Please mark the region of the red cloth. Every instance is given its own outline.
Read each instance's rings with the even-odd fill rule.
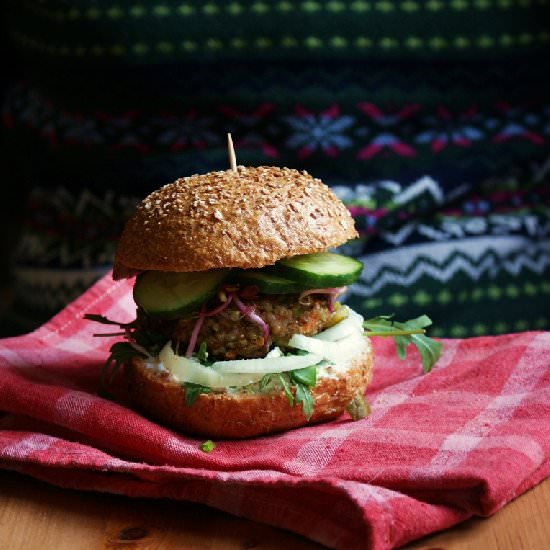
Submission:
[[[101,313],[119,321],[131,321],[135,312],[128,281],[115,283],[107,276],[47,324],[28,336],[0,340],[0,414],[0,466],[66,487],[119,493],[132,496],[165,497],[201,502],[237,515],[294,531],[331,547],[383,549],[398,546],[434,531],[443,529],[476,514],[489,515],[550,474],[550,333],[527,333],[473,339],[444,341],[444,353],[436,367],[429,375],[422,375],[419,359],[414,350],[407,361],[397,360],[392,341],[375,339],[376,359],[374,381],[367,394],[373,411],[370,417],[354,423],[346,415],[334,422],[247,441],[217,441],[215,450],[208,455],[199,449],[200,440],[177,434],[150,421],[122,405],[96,396],[99,373],[113,339],[93,338],[92,333],[108,328],[82,319],[84,313]]]

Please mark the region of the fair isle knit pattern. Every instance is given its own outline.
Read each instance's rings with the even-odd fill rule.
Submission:
[[[491,183],[465,193],[468,186],[463,187],[463,195],[447,197],[439,184],[431,178],[423,178],[404,188],[394,182],[382,182],[376,185],[355,188],[337,187],[336,191],[347,203],[363,236],[359,240],[344,247],[344,251],[357,255],[366,264],[360,281],[351,287],[347,297],[348,303],[369,315],[394,313],[400,317],[413,318],[427,311],[435,323],[434,334],[457,337],[548,328],[550,305],[550,185],[543,183],[520,184],[511,180]],[[536,171],[535,178],[546,177],[543,165]]]
[[[227,100],[215,105],[192,100],[183,109],[153,113],[130,105],[122,112],[68,112],[39,91],[21,85],[11,90],[3,109],[4,124],[9,127],[25,127],[44,139],[52,150],[76,151],[91,148],[106,151],[128,151],[143,155],[162,152],[179,154],[190,149],[213,151],[224,146],[220,128],[231,128],[236,137],[236,146],[248,154],[289,165],[300,163],[328,165],[334,161],[355,163],[357,171],[393,161],[410,166],[429,158],[472,164],[478,154],[488,169],[497,171],[508,165],[509,157],[501,152],[508,149],[517,156],[541,154],[550,135],[550,104],[547,100],[512,104],[500,99],[481,107],[475,101],[458,107],[444,104],[422,105],[417,102],[406,103],[398,107],[365,101],[334,103],[322,108],[312,108],[301,103],[263,102],[245,107]]]
[[[315,0],[273,1],[243,0],[230,2],[190,0],[178,4],[160,0],[143,3],[132,0],[120,0],[115,4],[96,3],[91,1],[70,3],[59,1],[42,2],[28,0],[12,4],[18,23],[12,27],[12,37],[21,49],[32,55],[74,62],[82,58],[117,63],[169,62],[174,59],[222,56],[230,58],[255,57],[283,58],[288,56],[315,57],[365,56],[400,57],[483,56],[489,54],[513,54],[518,51],[545,47],[550,41],[550,34],[543,21],[548,5],[547,0],[380,0]],[[104,31],[99,37],[92,32],[98,26]],[[145,26],[148,33],[139,32]],[[116,32],[124,27],[125,33]]]
[[[18,301],[14,310],[28,321],[20,330],[30,330],[64,305],[109,266],[119,231],[136,199],[179,177],[227,167],[224,134],[232,131],[240,165],[272,164],[304,169],[334,187],[355,218],[360,239],[341,248],[366,263],[362,277],[345,298],[367,316],[394,313],[399,320],[426,313],[434,319],[436,335],[459,336],[548,328],[549,232],[548,151],[550,112],[547,55],[550,37],[546,24],[550,10],[549,0],[312,0],[150,1],[120,0],[116,2],[12,0],[8,1],[8,35],[25,65],[26,81],[12,84],[1,111],[6,155],[14,160],[14,185],[30,180],[29,208],[18,254]]]
[[[435,322],[434,335],[459,337],[526,330],[540,330],[549,327],[550,295],[550,204],[547,186],[533,185],[528,193],[525,186],[492,183],[485,194],[466,193],[460,199],[447,197],[442,186],[433,179],[426,177],[405,186],[388,181],[365,185],[332,187],[355,217],[361,238],[342,247],[341,251],[358,257],[365,265],[361,279],[347,292],[346,301],[366,316],[394,313],[401,319],[414,317],[427,312]],[[94,249],[82,246],[82,242],[66,240],[66,232],[73,233],[93,213],[96,227],[108,226],[112,210],[112,197],[93,197],[85,191],[78,201],[65,200],[66,209],[58,209],[59,218],[66,220],[65,229],[56,233],[57,223],[50,227],[38,226],[25,234],[20,246],[19,292],[21,305],[20,318],[34,306],[44,318],[78,295],[108,268],[116,242],[117,232],[108,233],[93,241]],[[48,210],[48,194],[35,195],[36,217],[42,219],[41,213]],[[69,196],[68,190],[58,189],[59,196]],[[41,237],[45,229],[50,238],[46,241]],[[136,201],[128,200],[126,204],[133,205]],[[94,272],[90,266],[98,266]]]

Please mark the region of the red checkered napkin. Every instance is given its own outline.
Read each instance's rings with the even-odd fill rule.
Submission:
[[[96,396],[99,373],[112,341],[91,336],[98,326],[83,319],[84,313],[101,313],[120,321],[130,321],[135,313],[128,282],[115,283],[107,276],[47,324],[32,334],[0,341],[0,412],[0,467],[23,472],[60,486],[120,493],[132,496],[166,497],[201,502],[241,516],[295,531],[333,548],[389,548],[452,525],[475,514],[488,515],[550,474],[550,333],[526,333],[485,338],[445,341],[443,357],[431,373],[423,376],[415,351],[405,363],[396,358],[393,343],[380,338],[375,342],[376,360],[374,381],[367,395],[373,411],[370,417],[354,423],[345,416],[333,422],[246,441],[217,441],[215,450],[208,455],[199,449],[200,440],[180,435],[151,422],[125,406]]]

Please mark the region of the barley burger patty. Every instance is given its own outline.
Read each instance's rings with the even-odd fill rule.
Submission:
[[[276,346],[286,348],[293,334],[302,334],[308,336],[313,336],[328,327],[331,320],[338,318],[338,311],[331,312],[327,298],[323,296],[319,297],[308,296],[302,299],[299,294],[269,295],[258,294],[253,300],[253,306],[257,315],[263,319],[269,327],[269,347]],[[211,359],[259,358],[265,356],[265,344],[262,330],[258,324],[253,322],[234,305],[230,305],[216,316],[205,318],[198,333],[197,342],[205,344]],[[179,349],[188,348],[199,313],[195,311],[183,318],[170,321],[160,321],[142,311],[138,318],[140,330],[162,332],[168,339],[172,340]]]

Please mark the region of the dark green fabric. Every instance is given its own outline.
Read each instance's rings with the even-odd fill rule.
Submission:
[[[306,170],[330,184],[351,210],[362,237],[343,249],[365,261],[365,273],[346,298],[367,316],[394,312],[399,319],[427,313],[436,321],[435,334],[459,336],[547,327],[550,302],[547,283],[550,263],[548,168],[550,129],[550,84],[548,76],[549,3],[543,0],[299,1],[118,2],[10,0],[8,18],[13,51],[20,57],[25,76],[10,86],[3,105],[4,156],[10,159],[13,187],[28,186],[28,209],[17,254],[17,301],[10,315],[21,331],[42,322],[109,269],[118,233],[139,197],[178,177],[226,167],[225,132],[233,132],[239,164],[278,164]]]
[[[230,1],[141,2],[125,0],[114,2],[41,2],[27,1],[13,3],[13,38],[32,57],[40,56],[64,63],[162,63],[186,59],[196,61],[227,59],[302,59],[355,58],[363,60],[373,57],[385,59],[406,58],[480,58],[521,55],[525,50],[542,49],[550,39],[547,25],[548,5],[543,0],[527,2],[516,0],[469,0],[277,1],[271,2],[252,0]]]

